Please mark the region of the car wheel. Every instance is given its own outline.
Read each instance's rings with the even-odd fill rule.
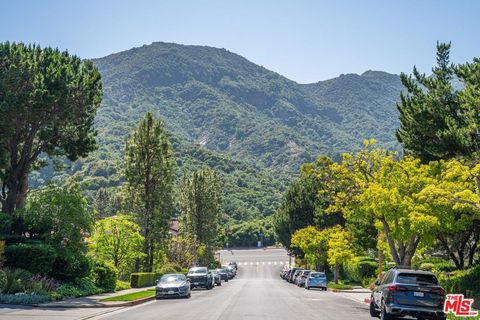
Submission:
[[[370,309],[370,315],[373,317],[378,317],[379,315],[379,311],[376,310],[375,305],[373,299],[371,299],[370,306],[369,311]]]
[[[383,320],[390,320],[394,318],[386,311],[386,307],[383,301],[382,304],[382,305],[380,313],[380,319]]]
[[[218,286],[221,286],[222,285],[221,280],[218,284]]]
[[[310,287],[306,286],[305,287],[306,290],[310,290]]]

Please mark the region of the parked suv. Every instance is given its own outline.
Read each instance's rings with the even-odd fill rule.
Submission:
[[[190,284],[192,289],[198,287],[203,287],[208,290],[212,289],[214,285],[213,278],[211,274],[206,267],[195,267],[190,269],[189,270],[187,276],[188,279],[190,279]]]
[[[436,277],[433,273],[405,268],[395,268],[388,271],[383,277],[380,283],[376,282],[376,287],[371,296],[370,313],[372,317],[380,316],[380,318],[385,320],[395,318],[393,317],[412,316],[417,317],[417,319],[426,319],[445,320],[446,316],[443,311],[443,307],[445,296],[443,288],[439,285]]]

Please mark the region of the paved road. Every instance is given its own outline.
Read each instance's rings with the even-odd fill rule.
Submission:
[[[123,320],[140,319],[144,320],[153,319],[185,319],[206,320],[227,319],[231,320],[260,319],[290,320],[295,319],[303,320],[314,319],[337,320],[364,320],[371,319],[366,305],[331,292],[316,291],[312,290],[308,291],[287,283],[279,278],[279,273],[282,268],[282,263],[289,261],[284,250],[276,249],[265,250],[234,250],[232,254],[223,250],[222,255],[223,262],[234,261],[241,262],[237,277],[225,284],[212,290],[194,290],[191,299],[182,299],[153,301],[139,306],[112,310],[110,313],[92,317],[92,313],[84,315],[92,319],[114,319]],[[32,309],[28,317],[18,316],[14,313],[9,313],[2,316],[0,310],[0,319],[39,319],[41,311]],[[76,314],[67,319],[85,319],[86,317]],[[58,314],[44,319],[66,319]],[[38,318],[33,314],[39,311]]]

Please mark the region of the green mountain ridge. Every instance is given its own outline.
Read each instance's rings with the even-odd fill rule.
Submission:
[[[367,71],[361,75],[353,74],[342,75],[336,78],[311,84],[299,84],[225,49],[157,42],[93,60],[103,75],[104,99],[96,119],[99,149],[88,159],[75,163],[67,173],[77,172],[92,182],[91,191],[118,185],[121,181],[118,176],[124,142],[131,130],[146,111],[151,111],[164,120],[174,142],[180,173],[204,165],[209,165],[219,170],[225,182],[225,205],[227,214],[235,220],[246,220],[271,215],[278,206],[281,193],[288,182],[297,174],[299,164],[314,160],[320,153],[338,159],[343,152],[359,149],[364,139],[375,137],[383,147],[397,148],[394,131],[398,125],[396,105],[402,87],[399,76],[377,71]]]

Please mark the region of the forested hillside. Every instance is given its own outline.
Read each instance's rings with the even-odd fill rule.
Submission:
[[[398,76],[382,72],[368,71],[361,75],[351,74],[312,84],[299,84],[253,63],[238,55],[223,49],[167,43],[154,43],[94,60],[102,75],[104,91],[103,102],[96,119],[99,149],[85,162],[76,162],[65,174],[76,172],[88,178],[93,197],[96,190],[121,184],[118,171],[126,138],[136,123],[147,111],[151,111],[164,120],[166,126],[172,136],[177,160],[179,176],[188,169],[208,165],[219,170],[224,182],[226,214],[237,220],[247,220],[270,215],[278,207],[280,196],[287,182],[293,178],[300,164],[314,160],[321,153],[337,159],[342,152],[358,150],[365,138],[376,138],[381,146],[396,148],[394,133],[398,119],[395,105],[402,87]],[[43,178],[52,175],[45,169]]]

